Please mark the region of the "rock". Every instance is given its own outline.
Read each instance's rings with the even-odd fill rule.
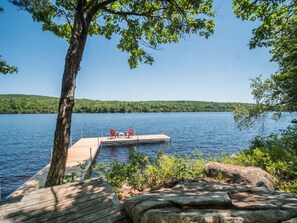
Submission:
[[[206,163],[205,171],[205,175],[208,177],[221,178],[221,177],[230,179],[232,181],[230,182],[239,183],[244,183],[244,184],[256,186],[257,185],[264,185],[269,188],[272,188],[275,183],[276,183],[276,179],[271,175],[265,171],[260,168],[256,167],[244,167],[236,165],[212,162],[207,164]]]
[[[234,154],[236,153],[230,155],[231,160],[232,159],[236,159],[238,156],[238,154]]]
[[[281,223],[297,223],[297,218],[293,218],[295,219],[286,220],[288,221],[284,221]]]
[[[222,222],[227,223],[267,223],[265,222],[274,223],[280,222],[285,223],[297,223],[297,196],[292,194],[277,192],[264,187],[258,187],[230,184],[230,185],[206,182],[200,182],[182,182],[172,188],[164,188],[145,194],[136,196],[126,199],[125,204],[126,211],[134,223],[195,223],[217,223]]]

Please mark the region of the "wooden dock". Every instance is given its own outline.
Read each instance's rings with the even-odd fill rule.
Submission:
[[[99,151],[100,142],[100,138],[82,138],[72,146],[68,149],[68,155],[66,165],[65,175],[68,175],[75,171],[79,175],[84,175],[90,167],[92,162],[96,157]],[[24,184],[11,194],[9,197],[14,197],[28,194],[33,191],[40,189],[45,183],[47,175],[49,170],[50,164],[49,164],[37,173]],[[85,162],[86,162],[86,166],[84,170],[80,168],[79,164]]]
[[[31,192],[31,193],[21,198],[20,197],[7,199],[0,202],[0,223],[23,222],[53,222],[57,223],[62,222],[86,222],[130,223],[131,221],[128,217],[126,212],[123,206],[112,191],[108,183],[100,179],[94,179],[82,182],[78,182],[52,187],[46,188]]]
[[[163,134],[159,134],[157,135],[144,135],[134,136],[129,138],[120,136],[115,138],[106,137],[102,137],[102,146],[122,146],[129,145],[146,144],[161,143],[170,141],[171,138],[168,136]]]
[[[133,145],[151,143],[160,143],[165,142],[170,140],[171,137],[161,134],[159,135],[147,135],[133,136],[129,138],[125,137],[110,138],[110,137],[84,138],[82,138],[69,148],[66,166],[65,175],[70,175],[73,171],[83,179],[85,174],[86,174],[91,166],[96,160],[100,147],[105,146],[116,146]],[[50,164],[46,166],[10,195],[8,197],[14,197],[26,195],[33,191],[37,190],[43,187],[45,183],[46,179],[49,169]],[[78,165],[84,162],[86,165],[84,169],[83,169]]]

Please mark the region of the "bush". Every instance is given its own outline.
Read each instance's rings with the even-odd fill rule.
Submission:
[[[280,138],[275,133],[267,137],[256,137],[253,141],[250,149],[240,152],[236,158],[232,159],[229,157],[225,157],[221,159],[221,162],[226,163],[239,165],[246,166],[256,166],[261,168],[265,170],[277,178],[279,182],[277,189],[279,189],[288,192],[296,193],[297,189],[297,127],[288,127],[286,130],[282,131]]]
[[[297,179],[287,182],[283,182],[279,185],[279,189],[286,192],[293,193],[297,194]]]
[[[147,188],[156,188],[165,185],[171,184],[178,181],[187,180],[199,180],[203,178],[203,169],[205,166],[205,162],[202,158],[192,159],[188,157],[184,158],[177,156],[167,156],[163,151],[159,152],[155,160],[149,158],[143,154],[135,151],[130,154],[127,163],[120,163],[115,161],[108,165],[102,164],[102,163],[95,166],[94,170],[104,175],[108,182],[113,186],[120,188],[125,184],[135,189],[140,190]]]

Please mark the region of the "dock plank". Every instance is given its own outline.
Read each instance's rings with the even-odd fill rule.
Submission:
[[[20,213],[20,215],[28,213],[35,216],[35,215],[42,214],[42,212],[47,211],[45,212],[58,211],[56,212],[62,211],[73,206],[73,205],[78,206],[82,203],[85,203],[82,205],[86,205],[86,202],[94,202],[103,201],[108,198],[110,201],[109,194],[103,191],[96,191],[98,192],[93,192],[86,194],[83,193],[76,197],[66,197],[58,198],[63,200],[59,202],[59,203],[54,200],[52,200],[45,202],[41,202],[41,200],[38,204],[35,199],[35,204],[31,205],[26,204],[27,203],[23,201],[22,203],[26,203],[24,204],[26,205],[17,205],[13,207],[15,208],[5,210],[5,212],[1,214],[0,219],[4,219],[10,216],[10,214],[11,214],[15,213],[14,216],[18,216],[18,215],[15,211],[21,208],[22,209],[22,213]],[[63,201],[64,198],[64,203]]]
[[[77,212],[85,207],[87,207],[95,205],[106,205],[105,202],[110,202],[110,200],[103,195],[102,197],[89,200],[85,202],[75,203],[71,203],[70,206],[66,206],[65,204],[66,202],[60,206],[56,207],[58,208],[54,210],[45,214],[36,215],[28,221],[26,222],[28,223],[41,222],[45,222],[52,218],[56,218],[56,219],[62,216]]]
[[[97,185],[92,183],[91,185],[85,185],[81,183],[80,184],[70,185],[66,188],[54,187],[49,190],[48,188],[38,190],[30,193],[30,196],[24,196],[21,201],[23,201],[16,204],[4,206],[5,207],[0,206],[0,213],[5,212],[13,211],[15,209],[21,208],[25,208],[33,205],[40,204],[42,200],[43,205],[54,203],[55,205],[57,197],[61,198],[62,200],[65,196],[68,199],[80,198],[79,197],[97,193],[104,193],[106,189],[103,185],[103,187],[96,186]]]
[[[84,217],[100,215],[102,211],[103,213],[106,211],[111,211],[115,208],[114,207],[113,203],[109,200],[108,202],[104,202],[103,204],[99,204],[94,206],[86,206],[82,209],[77,210],[67,214],[63,215],[59,217],[48,220],[46,222],[50,223],[63,222],[68,222],[73,221],[77,219],[80,219],[77,221],[82,222],[86,222],[84,221],[79,220]]]
[[[122,216],[122,213],[127,215],[125,211],[124,210],[124,206],[122,205],[118,205],[110,208],[105,209],[98,212],[96,212],[96,214],[91,215],[87,215],[81,218],[77,218],[69,222],[75,223],[88,222],[109,222],[113,222],[116,220],[114,220],[116,216],[121,215],[121,218],[124,218],[124,216]],[[119,217],[118,221],[120,219]]]
[[[9,210],[1,214],[0,223],[23,222],[29,223],[38,222],[89,222],[93,221],[104,222],[125,222],[129,222],[129,220],[122,204],[114,201],[114,195],[107,187],[108,183],[100,179],[93,179],[79,183],[75,183],[57,186],[50,188],[45,188],[39,191],[35,191],[23,197],[20,201],[15,200],[16,203],[10,201],[6,204],[2,202],[0,207],[5,206],[5,210]],[[52,195],[48,200],[43,194],[49,194],[54,193],[55,200]],[[77,190],[69,196],[71,190]],[[68,191],[65,195],[62,191]]]
[[[35,209],[27,210],[22,213],[24,214],[13,216],[15,217],[11,218],[14,222],[19,221],[23,222],[23,221],[35,223],[33,222],[44,222],[51,218],[56,218],[61,216],[64,215],[73,213],[87,206],[92,205],[98,205],[99,202],[105,203],[106,199],[103,194],[103,196],[102,197],[93,199],[92,200],[88,200],[84,202],[76,202],[70,201],[62,203],[55,205],[44,207],[46,208],[35,207]]]

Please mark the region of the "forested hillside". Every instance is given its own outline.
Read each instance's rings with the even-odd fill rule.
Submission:
[[[145,101],[135,102],[113,101],[106,101],[83,99],[75,99],[74,113],[110,113],[141,112],[204,112],[217,111],[221,112],[226,111],[232,111],[238,103],[221,103],[213,102],[191,101]],[[0,95],[0,114],[29,113],[56,113],[57,111],[59,98],[29,95]]]

